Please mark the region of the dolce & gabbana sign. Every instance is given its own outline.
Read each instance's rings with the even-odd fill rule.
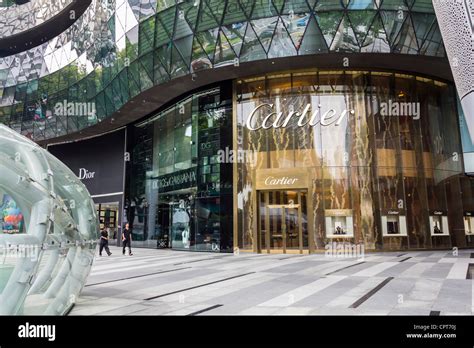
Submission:
[[[186,188],[190,187],[195,186],[197,181],[196,172],[194,168],[189,169],[181,171],[171,174],[161,176],[153,179],[152,184],[152,189],[158,189],[165,192],[171,190]]]
[[[319,123],[322,126],[328,126],[333,124],[338,127],[348,114],[355,114],[354,110],[343,110],[339,112],[333,108],[323,111],[320,103],[317,109],[310,114],[312,104],[308,103],[302,111],[291,111],[286,115],[282,112],[274,112],[274,104],[264,103],[255,107],[249,115],[246,122],[246,127],[250,130],[268,129],[272,128],[277,129],[287,127],[292,119],[297,119],[297,127],[304,127],[308,126],[313,127]],[[266,116],[258,117],[261,112]]]

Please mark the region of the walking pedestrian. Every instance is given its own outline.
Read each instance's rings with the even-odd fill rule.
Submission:
[[[104,248],[106,252],[109,257],[112,254],[109,249],[108,244],[108,239],[109,241],[108,235],[108,231],[104,228],[102,228],[100,234],[101,234],[100,239],[99,255],[102,256],[102,252]]]
[[[125,255],[125,252],[127,245],[129,249],[129,254],[130,256],[134,255],[132,253],[131,247],[132,235],[131,231],[129,227],[129,223],[128,222],[125,226],[125,228],[122,233],[123,252],[123,255]]]

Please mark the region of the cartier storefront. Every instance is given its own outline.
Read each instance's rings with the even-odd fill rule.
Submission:
[[[315,252],[336,241],[364,246],[365,250],[400,250],[431,249],[474,246],[474,180],[464,174],[456,96],[453,85],[448,82],[398,73],[370,71],[319,71],[314,69],[261,76],[218,83],[183,96],[154,115],[127,128],[127,142],[131,160],[127,164],[125,201],[135,208],[135,219],[131,220],[135,245],[195,251],[227,252],[300,253]]]
[[[334,241],[364,244],[366,250],[432,249],[474,245],[466,213],[473,210],[473,181],[463,174],[462,154],[455,92],[452,84],[423,77],[386,72],[344,71],[320,71],[312,70],[262,76],[234,81],[234,150],[240,155],[234,163],[234,249],[260,252],[305,253],[324,249],[325,245]]]

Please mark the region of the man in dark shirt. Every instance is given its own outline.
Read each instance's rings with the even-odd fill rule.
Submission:
[[[109,249],[108,244],[108,233],[106,229],[102,229],[100,233],[100,240],[99,255],[102,256],[102,252],[105,247],[105,250],[109,257],[112,254]]]
[[[131,249],[132,234],[130,228],[129,230],[129,225],[128,222],[125,226],[125,228],[122,233],[123,251],[123,255],[125,255],[125,250],[128,245],[129,251],[129,255],[131,256],[133,255]]]

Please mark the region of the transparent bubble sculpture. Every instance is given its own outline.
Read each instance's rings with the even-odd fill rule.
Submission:
[[[91,268],[97,244],[99,226],[94,204],[87,190],[80,180],[60,161],[36,144],[0,123],[0,315],[66,315],[73,306],[85,283]]]

